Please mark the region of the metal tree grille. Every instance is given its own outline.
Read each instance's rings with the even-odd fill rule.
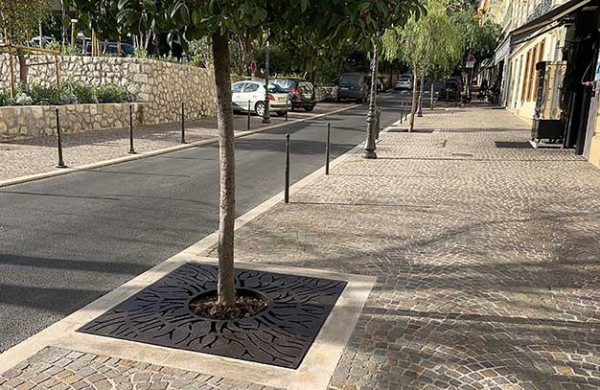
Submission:
[[[79,329],[80,332],[173,348],[235,358],[289,368],[298,368],[304,357],[345,286],[346,282],[294,275],[290,275],[240,269],[236,270],[236,287],[259,291],[270,299],[269,306],[254,317],[232,321],[209,320],[198,316],[189,310],[189,302],[199,294],[216,289],[217,267],[190,263],[182,266],[163,278]]]

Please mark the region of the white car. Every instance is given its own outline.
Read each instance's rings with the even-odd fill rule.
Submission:
[[[265,112],[265,83],[260,81],[240,81],[232,84],[232,98],[234,111],[248,111],[255,112],[258,116],[263,116]],[[285,115],[286,111],[291,110],[291,103],[289,93],[278,86],[274,84],[269,84],[268,97],[270,112],[273,112],[280,116]]]
[[[412,75],[413,74],[403,74],[398,80],[395,85],[395,89],[399,90],[401,89],[405,89],[410,90],[413,88]]]

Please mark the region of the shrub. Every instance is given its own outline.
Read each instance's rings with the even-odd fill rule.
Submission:
[[[148,54],[146,48],[142,46],[139,46],[134,49],[134,57],[137,58],[147,58],[148,56]]]
[[[32,84],[28,89],[27,93],[32,99],[34,104],[47,105],[57,105],[62,103],[61,95],[61,91],[54,87],[46,87],[39,85]]]
[[[34,101],[33,100],[30,96],[23,92],[19,92],[16,96],[15,103],[17,105],[25,106],[26,105],[32,105]]]
[[[130,100],[130,96],[124,89],[119,86],[115,84],[108,84],[106,85],[97,87],[95,90],[95,95],[99,103],[122,103]]]
[[[0,106],[9,106],[15,104],[15,100],[11,96],[10,90],[6,89],[7,90],[0,90]]]
[[[63,93],[72,94],[76,97],[77,103],[83,104],[98,103],[97,99],[94,93],[94,88],[86,84],[80,83],[68,83],[63,88]]]
[[[71,93],[61,93],[60,97],[62,105],[63,104],[77,104],[78,102],[77,97],[75,94]]]

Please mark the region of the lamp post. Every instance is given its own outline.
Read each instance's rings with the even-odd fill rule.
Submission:
[[[75,41],[76,35],[76,25],[78,21],[78,19],[71,19],[71,46],[74,47],[75,47],[76,43]]]
[[[371,86],[369,102],[369,108],[367,116],[367,139],[365,143],[364,150],[362,157],[366,159],[376,159],[377,155],[375,152],[376,147],[375,140],[375,129],[377,121],[376,104],[377,80],[378,52],[379,34],[376,34],[374,42],[373,59],[371,65]]]
[[[266,124],[271,123],[270,119],[269,100],[269,93],[268,89],[269,81],[269,55],[270,45],[268,40],[266,41],[265,62],[265,103],[264,114],[262,122]]]

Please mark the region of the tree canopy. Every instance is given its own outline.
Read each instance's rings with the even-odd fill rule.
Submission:
[[[23,43],[33,36],[37,30],[39,23],[44,21],[49,17],[52,4],[52,0],[0,0],[0,34],[7,40],[16,43]]]

